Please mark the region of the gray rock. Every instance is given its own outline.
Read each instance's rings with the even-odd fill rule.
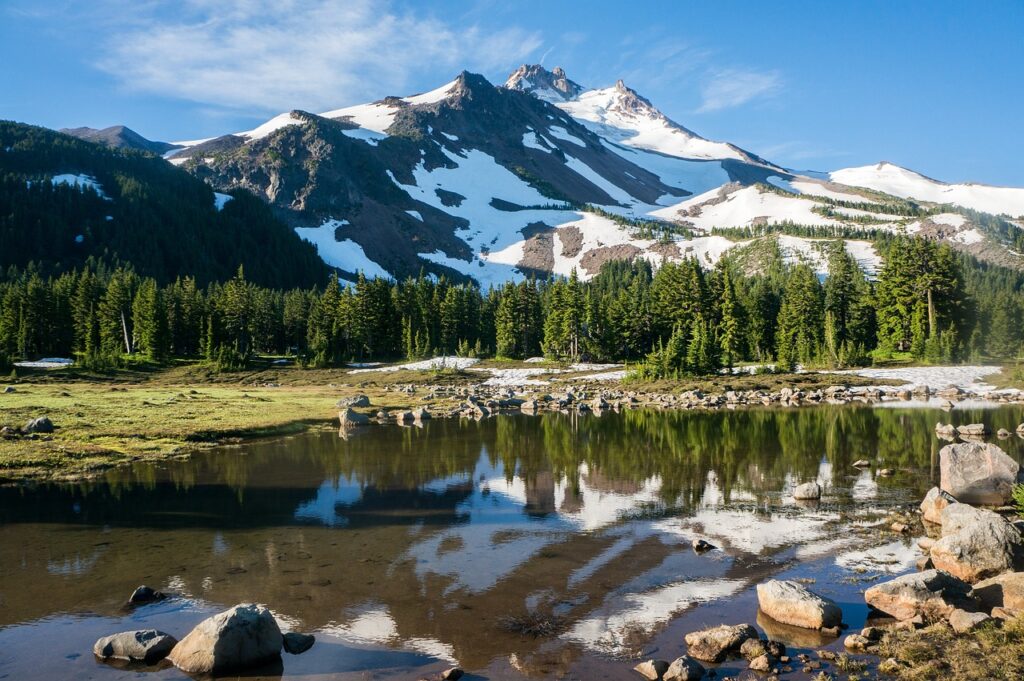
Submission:
[[[905,575],[870,587],[864,592],[865,600],[870,606],[899,620],[910,620],[918,616],[928,619],[945,618],[956,608],[975,610],[976,602],[971,593],[971,585],[941,570],[932,569],[923,572]]]
[[[920,509],[925,520],[935,524],[942,524],[941,513],[950,504],[957,503],[957,501],[953,496],[937,487],[933,487],[929,491],[920,505]]]
[[[967,633],[975,629],[986,622],[990,621],[991,617],[985,613],[977,612],[969,612],[958,609],[952,612],[949,617],[949,623],[955,632],[959,634]]]
[[[773,619],[784,624],[812,629],[818,629],[840,625],[842,620],[842,611],[833,601],[813,593],[802,585],[794,581],[773,580],[756,586],[760,610]]]
[[[952,504],[942,511],[942,536],[930,549],[931,561],[935,567],[967,582],[972,583],[1012,570],[1016,559],[1022,548],[1021,533],[998,514],[966,504]]]
[[[808,482],[797,486],[794,490],[793,495],[794,499],[799,500],[817,500],[821,498],[822,492],[821,486],[815,482]]]
[[[851,634],[844,639],[843,643],[845,648],[855,651],[863,651],[870,645],[871,641],[866,637],[861,634]]]
[[[1017,483],[1020,472],[1020,466],[996,445],[974,442],[967,442],[944,446],[940,452],[940,488],[950,494],[962,503],[998,506],[1007,503],[1011,498],[1013,486]]]
[[[956,430],[960,435],[977,436],[984,436],[988,434],[988,428],[984,424],[978,423],[973,424],[969,424],[958,426]]]
[[[669,663],[663,660],[657,659],[652,659],[640,663],[635,666],[633,670],[649,681],[658,681],[663,678],[663,674],[669,669]]]
[[[342,398],[337,401],[335,406],[340,410],[348,408],[364,408],[372,406],[369,399],[364,393],[357,396]]]
[[[293,655],[298,655],[310,649],[315,642],[315,636],[296,632],[283,633],[283,647],[286,652]]]
[[[761,672],[768,672],[771,668],[772,662],[767,654],[763,654],[750,661],[748,666],[750,670]]]
[[[54,425],[48,417],[42,416],[28,421],[22,430],[26,433],[54,433]]]
[[[852,463],[852,467],[865,468],[870,467],[870,462],[865,459],[860,459]]]
[[[718,662],[725,658],[730,652],[738,651],[743,642],[751,638],[758,638],[758,634],[755,628],[747,623],[739,625],[722,625],[690,633],[685,636],[689,655],[701,661]]]
[[[693,550],[699,553],[703,553],[709,551],[714,550],[716,547],[710,543],[703,539],[694,539],[691,543]]]
[[[178,669],[190,674],[212,674],[248,668],[279,657],[283,643],[283,636],[270,610],[259,604],[241,604],[200,622],[171,652],[168,658]]]
[[[168,655],[178,642],[173,636],[153,629],[123,632],[104,637],[96,641],[93,648],[94,655],[102,659],[116,659],[153,665],[162,660]]]
[[[687,655],[684,655],[677,658],[669,665],[668,669],[662,677],[663,681],[698,681],[703,678],[706,672],[705,668],[696,660]]]
[[[339,411],[339,420],[341,428],[346,429],[368,424],[370,418],[364,414],[354,411],[349,407]]]

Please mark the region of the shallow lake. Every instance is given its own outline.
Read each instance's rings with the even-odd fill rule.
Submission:
[[[247,678],[344,679],[411,679],[458,664],[473,678],[630,679],[634,657],[653,656],[670,660],[684,652],[683,634],[710,624],[751,622],[795,651],[841,645],[841,641],[758,618],[755,585],[770,578],[799,578],[842,605],[846,624],[857,629],[868,616],[861,591],[882,578],[912,570],[919,553],[912,539],[878,529],[890,511],[917,503],[939,474],[935,422],[977,423],[1012,430],[1024,419],[1024,408],[967,406],[947,414],[927,407],[894,403],[883,406],[803,407],[707,412],[629,412],[594,415],[501,416],[481,421],[436,420],[419,427],[365,427],[344,438],[326,431],[204,452],[186,460],[117,468],[89,482],[0,488],[0,679],[184,678],[171,668],[122,670],[96,661],[90,652],[94,640],[112,632],[151,627],[182,637],[200,619],[240,602],[263,602],[274,611],[283,627],[317,634],[312,650]],[[175,594],[170,600],[128,611],[122,603],[142,583]],[[794,484],[816,479],[827,487],[821,504],[800,506],[789,497]],[[1019,460],[1024,452],[1024,439],[994,440]],[[703,538],[720,548],[701,555],[690,549],[693,538]],[[727,661],[718,674],[737,674],[746,664]],[[856,470],[853,460],[870,459],[872,469]],[[877,475],[881,467],[897,470],[890,478]]]

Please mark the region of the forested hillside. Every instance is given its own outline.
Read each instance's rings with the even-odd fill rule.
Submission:
[[[192,276],[201,284],[229,279],[242,264],[253,281],[271,287],[308,286],[325,281],[328,270],[313,247],[277,218],[263,202],[243,190],[216,196],[206,184],[154,155],[138,151],[113,149],[42,128],[0,121],[0,266],[25,268],[31,263],[42,276],[58,275],[74,268],[129,265],[138,273],[166,284],[181,276]]]
[[[776,362],[783,371],[798,364],[820,367],[854,366],[899,356],[930,362],[1015,357],[1022,351],[1023,280],[1019,273],[986,265],[929,241],[900,237],[884,242],[885,261],[876,281],[868,280],[838,239],[828,251],[828,276],[822,280],[806,264],[787,264],[778,248],[763,256],[763,273],[748,274],[729,256],[708,272],[692,259],[663,265],[655,273],[647,262],[611,262],[590,282],[575,277],[509,283],[484,291],[473,284],[423,277],[400,281],[361,278],[353,285],[340,286],[336,277],[324,278],[325,286],[279,290],[258,287],[241,269],[227,283],[204,286],[185,276],[166,286],[129,270],[83,269],[48,278],[35,270],[11,271],[0,285],[0,356],[10,358],[76,354],[86,366],[114,367],[131,351],[159,363],[173,356],[206,358],[222,369],[239,368],[255,354],[294,354],[304,365],[329,366],[352,360],[418,358],[440,353],[525,358],[543,354],[553,358],[634,361],[641,376],[656,377],[703,374],[746,361]]]

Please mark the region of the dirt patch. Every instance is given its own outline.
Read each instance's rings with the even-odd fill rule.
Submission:
[[[554,228],[539,222],[528,225],[521,230],[525,240],[523,247],[523,255],[517,266],[522,270],[528,270],[549,273],[553,271],[555,262],[554,255]]]
[[[666,259],[678,259],[683,255],[677,242],[658,242],[649,247],[649,251],[660,255]]]
[[[582,249],[583,237],[581,230],[577,227],[573,226],[567,226],[559,229],[558,234],[562,244],[561,256],[568,258],[574,258],[579,255]]]
[[[592,274],[598,273],[603,265],[608,262],[618,260],[631,260],[641,253],[641,249],[635,245],[629,244],[621,244],[594,249],[586,253],[581,260],[580,265],[587,273]]]

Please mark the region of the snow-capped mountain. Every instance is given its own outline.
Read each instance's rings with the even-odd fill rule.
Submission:
[[[618,80],[614,86],[600,89],[586,89],[566,78],[564,71],[559,68],[547,73],[542,67],[525,65],[516,70],[505,83],[506,88],[527,92],[560,108],[598,134],[608,140],[677,157],[699,159],[732,159],[761,163],[765,161],[731,144],[708,140],[672,121],[647,100]]]
[[[323,259],[346,272],[402,276],[420,272],[472,278],[486,285],[539,273],[594,275],[609,259],[644,258],[657,265],[666,259],[695,257],[710,267],[726,251],[762,252],[765,245],[777,246],[786,259],[807,261],[822,271],[826,242],[839,236],[867,272],[881,265],[871,239],[879,232],[899,232],[945,241],[986,259],[1018,267],[1023,257],[1008,249],[1007,230],[1019,228],[997,219],[999,230],[965,211],[933,205],[941,203],[1018,216],[1015,190],[942,184],[892,166],[821,173],[790,172],[732,144],[708,140],[674,122],[620,81],[608,88],[587,89],[568,78],[563,70],[523,65],[501,87],[468,72],[431,91],[313,114],[301,111],[286,112],[253,129],[210,139],[183,142],[166,156],[222,191],[244,186],[269,202],[303,237],[316,244]]]
[[[932,179],[915,172],[887,162],[882,162],[876,165],[842,169],[828,174],[833,181],[851,186],[864,187],[895,196],[942,204],[952,204],[978,211],[999,215],[1024,216],[1024,188],[999,187],[968,183],[960,184],[949,184]]]

